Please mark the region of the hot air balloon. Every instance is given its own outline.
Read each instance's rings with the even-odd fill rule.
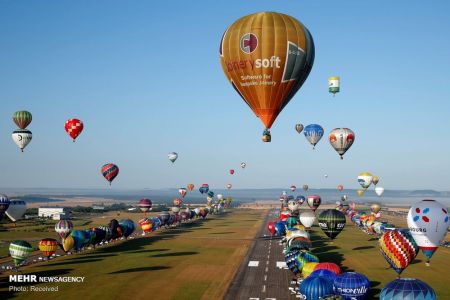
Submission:
[[[11,242],[9,247],[9,251],[12,258],[16,267],[22,264],[31,253],[33,249],[31,245],[27,242],[22,240],[18,240]]]
[[[346,272],[337,276],[333,284],[335,294],[340,295],[343,299],[362,300],[366,298],[370,290],[371,285],[369,279],[364,275],[359,273],[353,272]]]
[[[83,130],[84,126],[82,121],[78,119],[74,118],[73,118],[66,121],[64,126],[65,130],[70,136],[73,140],[74,143],[76,139],[79,135],[80,135]]]
[[[11,200],[8,208],[5,213],[12,222],[15,222],[22,218],[26,211],[27,207],[26,202],[21,200]]]
[[[300,124],[296,124],[295,127],[295,129],[299,134],[303,131],[304,127],[303,125],[299,123]]]
[[[320,213],[318,220],[319,225],[323,232],[329,237],[333,239],[342,231],[345,226],[346,222],[345,215],[341,212],[337,210],[333,209],[329,209]]]
[[[408,231],[402,230],[393,230],[384,233],[381,237],[379,241],[381,253],[392,268],[400,275],[403,270],[413,261],[417,254],[419,249],[416,243]]]
[[[187,193],[187,192],[186,188],[179,188],[179,194],[184,198]]]
[[[371,212],[374,214],[377,214],[381,209],[381,205],[378,203],[373,203],[370,208],[371,208]]]
[[[85,234],[80,230],[71,230],[73,231],[69,235],[73,238],[74,242],[73,248],[77,251],[78,251],[84,246],[85,242]]]
[[[307,197],[307,201],[308,205],[312,211],[313,209],[314,213],[320,205],[321,203],[321,197],[318,195],[310,195]]]
[[[269,222],[268,223],[268,230],[272,236],[275,235],[276,231],[275,230],[275,222],[271,221]]]
[[[169,160],[173,163],[177,160],[178,156],[178,154],[176,152],[172,152],[168,154],[168,156]]]
[[[287,15],[271,12],[260,12],[243,17],[232,24],[223,35],[220,47],[220,57],[223,70],[227,78],[235,89],[266,127],[264,141],[270,141],[270,128],[279,114],[300,88],[308,76],[314,62],[314,44],[310,33],[299,21]]]
[[[333,76],[328,78],[329,93],[332,93],[333,95],[333,96],[340,91],[340,77],[336,76]]]
[[[9,198],[5,195],[4,194],[0,194],[0,221],[2,220],[5,213],[9,207],[10,203],[10,202]]]
[[[447,208],[440,203],[434,200],[430,200],[423,200],[417,203],[410,208],[407,219],[408,226],[412,236],[419,247],[427,258],[426,262],[428,266],[431,258],[434,253],[438,248],[445,236],[449,227],[449,216]]]
[[[63,249],[66,253],[72,249],[74,247],[75,243],[75,242],[72,236],[68,235],[70,236],[68,236],[62,240],[62,245]]]
[[[302,187],[305,192],[308,191],[309,188],[308,185],[304,184],[306,185],[302,185],[304,186]]]
[[[343,156],[346,152],[352,145],[353,144],[355,139],[355,135],[353,131],[347,128],[335,128],[330,132],[329,137],[329,141],[331,145],[336,151],[340,156],[341,159],[343,159]]]
[[[301,223],[302,224],[307,228],[311,228],[314,223],[316,219],[316,217],[314,213],[310,211],[305,211],[301,213],[300,214],[299,219]]]
[[[362,197],[364,193],[364,190],[360,190],[362,189],[358,190],[357,191],[357,195],[360,197]]]
[[[290,189],[293,193],[296,189],[296,186],[294,185],[293,184],[290,188]]]
[[[194,188],[194,184],[191,183],[187,185],[187,189],[190,191],[192,191]]]
[[[317,276],[313,277],[309,276],[300,284],[300,293],[304,299],[320,299],[324,296],[328,295],[333,294],[333,282],[326,278]]]
[[[112,181],[115,179],[119,172],[119,169],[117,165],[110,163],[103,165],[101,169],[101,172],[104,177],[109,183],[111,186]]]
[[[55,230],[62,240],[66,238],[70,233],[73,229],[73,223],[69,220],[59,220],[55,225]]]
[[[24,129],[31,123],[32,119],[32,115],[30,112],[26,111],[18,111],[13,114],[13,120],[16,125],[21,129]]]
[[[311,262],[304,264],[304,265],[302,269],[302,275],[304,279],[308,277],[315,269],[316,267],[319,263],[315,262]]]
[[[314,271],[323,269],[328,270],[333,272],[337,275],[339,275],[341,273],[341,269],[340,268],[337,264],[328,262],[322,262],[324,263],[319,263],[315,266]]]
[[[170,216],[168,211],[163,211],[159,214],[159,218],[161,221],[161,225],[166,225],[168,220]]]
[[[228,184],[226,185],[227,189],[231,189],[232,188],[232,184]]]
[[[420,280],[413,278],[400,278],[395,280],[388,283],[382,290],[380,296],[379,300],[436,300],[437,298],[436,294],[431,286]]]
[[[312,145],[314,150],[316,144],[319,142],[323,135],[324,134],[324,130],[320,125],[316,124],[311,124],[307,126],[306,126],[304,130],[304,134],[306,138],[310,143]]]
[[[246,166],[246,163],[244,162],[243,161],[240,165],[243,170]]]
[[[142,212],[146,213],[147,212],[152,209],[152,201],[150,199],[144,198],[139,201],[138,206]]]
[[[173,200],[173,204],[178,207],[182,205],[182,199],[180,198],[176,198]]]
[[[380,198],[383,194],[385,189],[382,187],[375,187],[375,192]]]
[[[38,247],[39,245],[39,249],[42,253],[42,254],[48,258],[55,253],[58,248],[58,244],[56,240],[51,238],[45,238],[40,241]]]
[[[374,176],[373,175],[372,182],[375,186],[377,185],[379,181],[379,177],[378,176]]]
[[[319,270],[314,270],[309,276],[313,277],[317,276],[319,277],[323,277],[331,281],[332,283],[336,279],[337,275],[333,272],[329,270],[323,269],[317,269]]]
[[[338,185],[338,190],[339,192],[343,191],[343,185]]]
[[[199,189],[199,190],[201,194],[208,193],[209,189],[209,185],[207,184],[202,184],[202,185]]]
[[[18,129],[12,132],[12,139],[21,150],[23,153],[23,149],[29,144],[32,139],[32,132],[26,129]]]
[[[134,221],[133,221],[129,219],[119,220],[119,224],[122,229],[123,230],[122,235],[127,238],[129,236],[133,233],[136,227]]]
[[[296,201],[299,206],[303,204],[306,200],[306,198],[304,196],[300,195],[299,194],[296,198]]]
[[[371,184],[373,179],[373,175],[371,173],[367,172],[363,172],[358,175],[358,182],[361,186],[362,188],[367,189]]]
[[[229,172],[232,176],[233,175],[235,171],[233,170],[235,169],[230,169]]]

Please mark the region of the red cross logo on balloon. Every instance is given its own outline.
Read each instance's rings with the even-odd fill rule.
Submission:
[[[257,48],[258,44],[258,40],[256,36],[252,33],[247,33],[243,35],[240,42],[240,47],[243,52],[248,54],[253,52]]]

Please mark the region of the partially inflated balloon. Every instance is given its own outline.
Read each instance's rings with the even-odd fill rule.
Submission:
[[[353,131],[347,128],[335,128],[330,132],[329,137],[329,141],[331,145],[336,151],[340,156],[341,159],[343,159],[343,156],[346,152],[352,145],[353,144],[355,139],[355,135]]]
[[[15,222],[22,218],[26,212],[27,206],[26,202],[21,200],[13,200],[12,202],[11,200],[8,208],[5,212],[9,219],[10,218],[12,222]]]
[[[377,186],[375,189],[375,192],[380,198],[383,194],[385,189],[382,187]]]
[[[410,232],[415,241],[427,258],[427,265],[432,256],[437,249],[447,233],[449,226],[449,216],[447,208],[440,203],[434,200],[422,200],[411,207],[408,213],[407,221]]]
[[[303,131],[304,127],[302,124],[296,124],[295,127],[295,129],[299,134]]]
[[[176,152],[172,152],[168,154],[168,156],[169,160],[173,163],[177,160],[178,156],[178,154]]]
[[[16,129],[12,134],[12,139],[21,150],[23,153],[24,148],[29,144],[32,139],[32,132],[26,129]]]
[[[320,205],[321,203],[321,197],[318,195],[310,195],[307,197],[307,201],[308,205],[312,211],[313,209],[314,213]]]
[[[319,225],[323,232],[329,237],[333,239],[342,231],[345,226],[346,222],[345,215],[341,212],[337,210],[333,209],[329,209],[320,213],[318,220]]]
[[[302,269],[302,274],[303,278],[307,278],[315,269],[318,264],[319,266],[319,263],[317,262],[309,262],[304,265]]]
[[[32,119],[32,115],[30,112],[26,111],[18,111],[13,114],[13,120],[16,125],[21,129],[24,129],[31,123]]]
[[[416,243],[408,231],[402,230],[393,230],[384,233],[379,240],[380,248],[381,253],[386,260],[393,269],[399,274],[413,261],[417,254],[419,249]]]
[[[363,172],[358,175],[358,183],[365,189],[366,189],[372,184],[373,176],[371,173],[367,172]]]
[[[341,269],[340,268],[337,264],[328,262],[322,262],[324,263],[319,263],[315,266],[314,271],[316,270],[325,269],[333,272],[337,275],[339,275],[341,273]]]
[[[27,242],[22,240],[18,240],[10,243],[9,250],[11,256],[14,262],[15,266],[18,266],[23,263],[26,259],[31,253],[33,249],[31,245]]]
[[[319,142],[322,137],[324,133],[324,130],[320,125],[316,124],[311,124],[307,126],[306,126],[304,130],[304,134],[306,138],[315,149],[315,145]]]
[[[276,232],[275,227],[275,222],[271,221],[269,222],[268,223],[268,230],[272,236],[275,235]]]
[[[103,165],[101,169],[101,172],[104,177],[109,183],[111,186],[112,181],[115,179],[119,172],[119,169],[117,165],[110,163]]]
[[[66,131],[70,136],[73,140],[74,143],[75,141],[75,139],[80,135],[83,130],[84,126],[82,121],[78,119],[73,118],[66,121],[64,127]]]
[[[62,245],[65,252],[67,252],[71,250],[74,247],[75,243],[75,242],[72,236],[68,235],[70,236],[68,236],[62,240]]]
[[[266,129],[270,129],[278,115],[300,88],[308,76],[314,62],[314,44],[310,33],[299,21],[287,15],[273,12],[261,12],[243,17],[232,24],[226,31],[223,36],[220,47],[220,55],[223,71],[234,88],[264,124]]]
[[[49,257],[55,253],[58,248],[58,244],[56,240],[51,238],[45,238],[40,241],[38,247],[39,245],[39,250],[41,251],[44,256]]]
[[[400,278],[395,280],[388,283],[382,290],[380,296],[379,300],[436,300],[437,298],[436,294],[432,287],[420,280],[413,278]]]

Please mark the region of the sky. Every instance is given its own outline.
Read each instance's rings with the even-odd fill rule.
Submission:
[[[119,166],[120,172],[113,184],[113,189],[162,188],[208,183],[212,187],[223,188],[228,182],[237,188],[286,187],[305,184],[317,188],[332,188],[342,183],[346,188],[358,188],[357,177],[360,172],[369,171],[381,178],[380,184],[387,189],[425,189],[450,190],[449,159],[450,101],[450,34],[449,1],[300,1],[250,0],[232,1],[25,1],[1,0],[0,5],[0,187],[107,188],[107,183],[99,172],[103,164],[113,162]],[[302,88],[284,109],[271,129],[272,143],[262,143],[261,136],[263,126],[227,81],[220,65],[218,50],[222,33],[238,18],[258,11],[274,11],[288,14],[298,19],[310,30],[315,42],[315,61],[311,73]],[[355,142],[342,161],[324,136],[314,151],[304,137],[294,130],[295,123],[323,125],[326,134],[336,127],[349,127],[357,134]],[[23,108],[34,114],[30,128],[34,138],[22,154],[13,142],[10,135],[16,127],[11,118],[14,112]],[[86,127],[74,144],[64,130],[64,121],[74,117],[81,119]],[[341,92],[333,98],[328,92],[327,78],[333,75],[341,76]],[[167,153],[177,151],[180,158],[173,164],[168,161]],[[244,161],[248,164],[244,171],[238,166]],[[229,175],[228,169],[236,169],[235,175]]]

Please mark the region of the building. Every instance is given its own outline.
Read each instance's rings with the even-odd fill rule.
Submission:
[[[70,219],[70,211],[68,208],[64,207],[40,207],[38,210],[38,217],[51,218],[54,220]]]

